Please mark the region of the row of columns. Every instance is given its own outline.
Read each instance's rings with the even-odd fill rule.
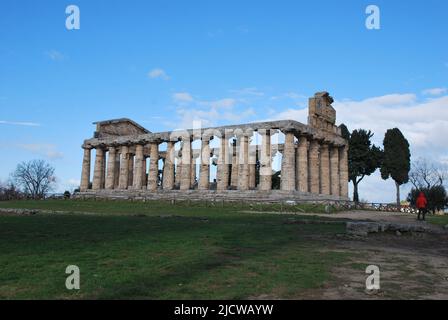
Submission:
[[[285,140],[281,168],[281,180],[280,189],[286,191],[297,191],[308,193],[341,196],[348,197],[348,170],[347,147],[334,145],[299,134],[297,144],[295,140],[296,134],[292,131],[285,131]],[[96,154],[92,186],[92,190],[109,189],[141,189],[145,187],[150,191],[156,191],[158,187],[159,167],[159,142],[153,142],[149,144],[150,156],[149,172],[146,174],[146,159],[144,153],[144,145],[135,145],[135,155],[130,153],[129,146],[102,148],[96,148]],[[256,181],[256,165],[258,157],[259,169],[259,179],[258,190],[267,191],[272,190],[272,159],[271,134],[269,130],[260,133],[262,143],[255,152],[250,152],[250,136],[242,135],[230,146],[227,139],[221,139],[220,150],[218,155],[216,187],[219,192],[230,188],[244,191],[257,188]],[[190,141],[182,142],[181,155],[176,168],[174,160],[175,156],[175,142],[168,141],[163,170],[162,188],[168,190],[174,189],[176,183],[180,190],[190,190],[196,181],[196,164],[193,160],[192,146]],[[210,138],[203,138],[201,147],[198,186],[198,190],[208,190],[210,186]],[[91,163],[91,148],[86,147],[84,151],[81,184],[81,191],[89,190]],[[109,151],[106,170],[106,150]]]

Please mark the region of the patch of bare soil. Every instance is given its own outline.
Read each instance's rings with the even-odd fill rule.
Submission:
[[[320,289],[311,291],[299,296],[298,298],[309,299],[448,299],[448,234],[417,233],[413,234],[407,233],[400,236],[387,233],[371,234],[365,239],[355,239],[345,235],[338,236],[333,239],[320,239],[328,244],[323,251],[337,251],[351,253],[352,259],[342,265],[334,267],[332,271],[333,280]],[[377,265],[380,270],[380,290],[376,292],[367,292],[365,283],[368,276],[365,268],[370,265]]]

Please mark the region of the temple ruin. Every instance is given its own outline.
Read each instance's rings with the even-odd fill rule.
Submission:
[[[201,128],[153,133],[128,118],[96,122],[94,137],[83,142],[84,152],[80,190],[77,197],[89,198],[93,197],[123,199],[200,199],[255,201],[329,201],[348,200],[348,143],[341,135],[340,129],[336,124],[336,112],[332,105],[334,99],[326,92],[319,92],[309,99],[308,125],[291,120],[274,121],[206,128]],[[273,158],[281,153],[281,174],[278,188],[273,189]],[[284,142],[280,143],[273,141],[272,137],[284,133]],[[91,181],[92,150],[96,150],[93,167],[93,176]],[[209,145],[214,140],[219,143],[216,148]],[[216,178],[211,179],[212,167]],[[200,148],[194,148],[193,144],[200,144]]]

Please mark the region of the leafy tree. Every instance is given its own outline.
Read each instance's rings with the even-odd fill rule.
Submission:
[[[424,193],[427,199],[428,204],[426,208],[434,213],[437,211],[442,210],[448,206],[448,199],[447,194],[445,188],[441,185],[437,185],[429,188],[425,187],[421,188],[412,188],[407,197],[407,201],[413,206],[415,207],[417,198],[420,192]]]
[[[43,160],[33,160],[28,162],[23,162],[18,165],[15,171],[12,175],[15,184],[23,189],[24,193],[34,199],[43,199],[53,188],[56,180],[54,174],[55,169],[49,164]]]
[[[358,129],[353,131],[349,136],[348,164],[349,170],[349,181],[352,181],[354,186],[353,201],[359,202],[358,186],[365,176],[369,176],[380,167],[382,159],[382,151],[379,147],[372,145],[371,140],[373,132],[362,129]],[[342,131],[343,135],[347,135],[348,130],[344,133],[344,128]]]
[[[350,132],[346,125],[345,124],[341,124],[339,127],[341,131],[341,134],[344,139],[348,141],[350,140]]]
[[[390,129],[386,132],[383,143],[384,149],[384,156],[381,168],[381,175],[384,180],[386,180],[390,177],[395,181],[396,189],[396,198],[397,206],[400,206],[400,186],[408,182],[409,181],[410,161],[411,153],[410,155],[409,143],[398,128]]]

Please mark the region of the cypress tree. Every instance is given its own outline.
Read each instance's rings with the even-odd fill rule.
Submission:
[[[411,156],[409,143],[398,128],[390,129],[386,132],[383,143],[384,149],[384,155],[381,167],[381,175],[384,180],[386,180],[390,177],[395,181],[396,189],[396,198],[397,206],[400,206],[400,186],[408,182],[409,181],[410,161]]]

